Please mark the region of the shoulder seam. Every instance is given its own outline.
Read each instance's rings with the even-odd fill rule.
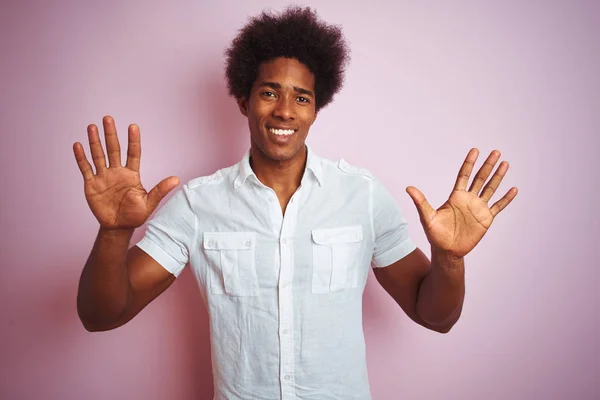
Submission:
[[[340,159],[337,166],[342,172],[349,174],[355,175],[362,176],[370,180],[374,179],[373,175],[367,169],[363,168],[356,167],[351,165],[346,161],[344,159]]]
[[[216,184],[221,183],[224,179],[222,172],[219,170],[211,175],[204,176],[198,177],[193,179],[188,182],[187,186],[192,189],[206,184]]]

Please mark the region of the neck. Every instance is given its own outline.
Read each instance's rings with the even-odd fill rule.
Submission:
[[[273,160],[267,157],[258,149],[252,147],[250,154],[250,165],[260,182],[274,190],[278,195],[284,193],[294,193],[300,185],[307,161],[307,149],[305,145],[292,159],[283,161]]]

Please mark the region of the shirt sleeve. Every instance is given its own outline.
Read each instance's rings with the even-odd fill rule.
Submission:
[[[189,189],[186,185],[175,193],[156,213],[147,224],[147,229],[144,237],[136,245],[149,255],[174,276],[178,276],[183,270],[189,260],[190,248],[193,241],[196,229],[196,217],[191,206]]]
[[[401,210],[394,199],[387,190],[376,178],[371,181],[371,199],[372,219],[374,239],[374,248],[372,260],[373,267],[378,268],[388,266],[401,259],[416,249],[416,246],[410,238],[408,232],[408,224]]]

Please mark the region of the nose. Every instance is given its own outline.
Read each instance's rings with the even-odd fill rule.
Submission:
[[[281,96],[278,100],[276,105],[273,110],[273,116],[278,118],[282,120],[292,120],[295,118],[294,103],[294,99],[290,96]]]

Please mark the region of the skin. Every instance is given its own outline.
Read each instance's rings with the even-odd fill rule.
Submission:
[[[101,331],[115,328],[129,321],[156,297],[171,285],[175,278],[152,258],[136,246],[128,250],[129,242],[135,229],[144,224],[166,194],[178,185],[179,179],[175,177],[165,178],[148,193],[140,183],[139,166],[141,154],[140,131],[137,125],[129,125],[127,160],[126,166],[121,165],[120,147],[113,118],[108,115],[102,119],[109,163],[107,167],[105,153],[99,138],[98,128],[94,125],[88,125],[88,139],[95,172],[86,157],[81,143],[75,143],[73,147],[74,155],[84,180],[84,190],[87,201],[100,226],[96,240],[80,277],[77,299],[77,309],[80,320],[88,331]]]
[[[163,198],[179,184],[177,177],[166,178],[148,192],[141,185],[139,173],[141,150],[139,126],[129,125],[127,160],[125,167],[121,165],[120,147],[113,119],[108,116],[103,119],[108,167],[96,125],[88,126],[88,136],[94,168],[90,164],[80,143],[75,143],[73,148],[76,160],[84,179],[84,189],[87,201],[100,226],[97,238],[80,278],[77,302],[78,314],[85,328],[91,331],[109,330],[125,324],[172,284],[175,278],[138,247],[127,248],[134,229],[144,224]],[[480,242],[496,216],[516,197],[517,189],[512,188],[492,206],[487,205],[509,168],[505,161],[492,173],[500,157],[500,151],[493,151],[476,175],[467,191],[467,186],[479,152],[473,148],[467,155],[448,200],[438,209],[433,209],[419,190],[411,186],[406,189],[417,209],[426,235],[431,245],[431,262],[419,248],[390,266],[374,270],[377,280],[411,319],[429,329],[444,333],[449,331],[459,318],[464,300],[464,257]],[[314,76],[306,66],[293,59],[278,58],[261,64],[249,96],[237,100],[241,113],[247,117],[251,139],[251,165],[260,181],[275,191],[284,214],[288,201],[299,186],[306,163],[306,137],[317,116],[314,95]],[[274,135],[268,128],[294,128],[294,134],[283,139]]]
[[[375,276],[384,289],[391,295],[411,319],[429,329],[446,334],[458,320],[462,310],[465,292],[464,269],[464,257],[479,243],[490,227],[494,219],[517,195],[517,188],[513,187],[500,199],[489,207],[489,201],[502,181],[510,165],[503,160],[488,181],[501,155],[497,150],[492,151],[476,175],[467,191],[467,186],[479,153],[478,149],[471,149],[461,167],[453,189],[447,201],[437,209],[433,209],[424,196],[417,188],[411,186],[407,188],[407,192],[412,199],[418,211],[423,228],[431,247],[432,261],[428,260],[421,250],[417,249],[406,257],[387,267],[374,270]]]
[[[314,93],[314,76],[306,66],[294,59],[280,58],[261,64],[249,96],[238,100],[238,105],[242,115],[247,116],[251,140],[251,164],[260,182],[276,191],[283,214],[289,200],[299,186],[305,167],[307,155],[305,141],[309,131],[317,116]],[[285,143],[280,142],[276,135],[269,131],[269,128],[291,128],[295,131]]]

